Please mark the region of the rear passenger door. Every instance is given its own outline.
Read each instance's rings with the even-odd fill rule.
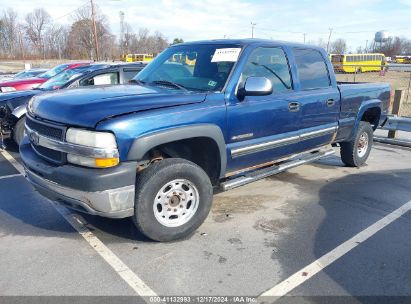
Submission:
[[[331,76],[332,71],[330,71],[323,54],[319,50],[306,48],[294,48],[292,51],[297,72],[296,94],[294,100],[300,112],[300,121],[299,125],[300,133],[300,150],[302,151],[311,149],[331,142],[335,133],[336,133],[340,111],[340,95],[337,87]]]

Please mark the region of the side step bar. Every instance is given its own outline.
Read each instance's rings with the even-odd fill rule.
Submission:
[[[329,149],[331,150],[313,152],[306,155],[301,156],[293,158],[278,165],[274,165],[265,168],[250,172],[236,178],[231,179],[224,182],[220,185],[222,190],[225,191],[262,179],[267,177],[273,175],[277,174],[291,168],[307,163],[312,162],[324,157],[331,155],[335,153],[333,149]]]

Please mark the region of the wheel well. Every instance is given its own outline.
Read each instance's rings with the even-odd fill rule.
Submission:
[[[378,126],[380,118],[381,113],[381,109],[378,107],[374,107],[367,109],[364,113],[361,119],[361,121],[369,122],[372,126],[374,130],[376,130]]]
[[[188,160],[200,166],[208,175],[213,185],[217,184],[219,178],[221,166],[220,153],[217,143],[213,139],[206,137],[197,137],[188,139],[180,140],[160,145],[150,150],[147,155],[150,156],[160,156],[164,158],[180,158]]]

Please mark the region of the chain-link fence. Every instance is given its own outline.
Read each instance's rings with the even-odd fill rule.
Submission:
[[[382,82],[389,83],[393,90],[403,90],[403,97],[399,115],[404,116],[411,117],[411,64],[391,64],[383,66],[381,65],[376,66],[364,65],[361,66],[357,65],[334,65],[337,81],[342,82]]]

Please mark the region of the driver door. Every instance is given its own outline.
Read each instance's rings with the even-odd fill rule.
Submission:
[[[289,64],[286,54],[281,47],[258,47],[251,52],[244,66],[239,82],[241,88],[248,77],[252,76],[269,78],[273,87],[273,93],[267,96],[246,96],[244,100],[228,105],[227,116],[229,148],[231,159],[230,170],[236,170],[270,161],[291,154],[298,146],[298,136],[299,126],[300,112],[298,108],[294,108],[291,100],[294,93]]]

